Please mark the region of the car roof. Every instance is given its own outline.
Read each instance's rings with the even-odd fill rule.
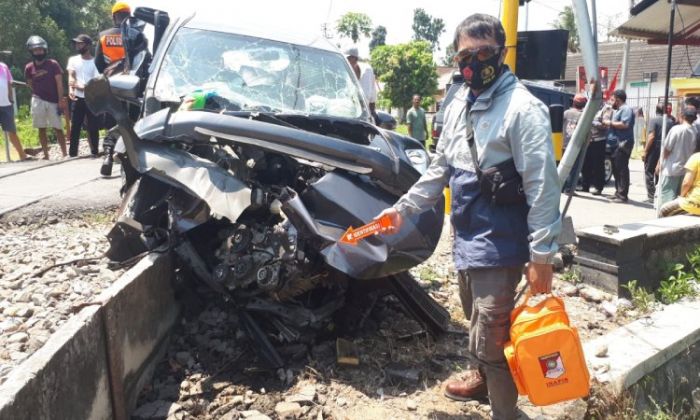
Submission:
[[[302,32],[298,28],[290,30],[277,27],[271,28],[266,25],[251,26],[224,24],[195,16],[183,26],[188,28],[235,34],[254,37],[320,49],[339,54],[343,54],[329,40],[323,37],[320,31],[315,33],[309,32]]]

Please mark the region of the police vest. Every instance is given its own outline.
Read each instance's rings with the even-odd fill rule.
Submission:
[[[121,60],[125,57],[125,52],[123,46],[122,35],[118,30],[116,31],[109,31],[100,37],[101,49],[107,63],[112,63]]]

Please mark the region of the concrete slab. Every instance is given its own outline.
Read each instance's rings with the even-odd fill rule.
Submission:
[[[60,192],[65,191],[100,177],[99,170],[102,161],[96,159],[74,159],[55,165],[51,165],[24,172],[14,174],[0,179],[0,194],[3,198],[0,202],[0,215],[32,203]]]
[[[136,267],[125,274],[107,291],[99,299],[108,303],[104,305],[106,329],[111,332],[108,338],[112,372],[112,380],[113,390],[120,386],[123,390],[123,404],[127,413],[135,409],[137,397],[144,383],[150,376],[148,370],[154,366],[160,349],[179,315],[180,306],[175,298],[172,282],[174,273],[171,259],[166,256],[159,256],[152,254],[140,262]]]
[[[172,263],[169,255],[151,255],[146,257],[97,298],[94,306],[85,308],[71,318],[53,334],[47,343],[16,369],[0,387],[0,420],[69,419],[125,419],[135,404],[138,393],[147,379],[167,341],[170,329],[178,319],[179,305],[175,303],[172,281]]]
[[[0,178],[35,169],[40,168],[46,165],[59,163],[58,161],[54,162],[43,160],[38,160],[36,161],[28,161],[18,162],[4,163],[0,164]]]
[[[693,216],[675,216],[667,218],[650,220],[620,225],[617,232],[608,233],[603,226],[590,227],[578,230],[578,253],[573,262],[579,266],[583,281],[605,289],[613,293],[626,293],[620,286],[637,279],[639,286],[654,290],[658,287],[660,282],[666,274],[666,265],[670,263],[684,262],[687,254],[700,244],[700,218]]]
[[[627,325],[614,330],[603,336],[583,344],[584,352],[590,368],[591,376],[602,382],[609,384],[612,390],[619,393],[633,385],[696,343],[700,340],[700,302],[684,302],[670,305],[646,318],[639,319]],[[603,344],[608,347],[607,357],[596,357],[595,353]]]
[[[57,331],[51,337],[47,343],[12,373],[0,388],[0,420],[67,419],[112,419],[112,410],[109,389],[107,364],[105,354],[105,336],[102,328],[101,309],[96,306],[86,308],[70,319]]]
[[[0,163],[0,178],[11,176],[41,168],[51,166],[63,164],[71,160],[79,159],[81,158],[68,158],[64,159],[51,161],[47,160],[36,160],[6,163]]]

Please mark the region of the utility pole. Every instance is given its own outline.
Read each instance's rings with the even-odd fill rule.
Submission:
[[[627,77],[628,71],[629,53],[630,49],[630,42],[631,42],[629,38],[626,38],[623,56],[622,68],[620,82],[622,89],[626,88]],[[630,12],[634,4],[634,0],[629,0],[629,4]],[[628,15],[631,17],[631,14]]]
[[[667,60],[666,75],[664,99],[664,113],[665,115],[668,105],[668,101],[670,85],[671,72],[672,50],[674,34],[674,24],[676,5],[676,0],[671,0],[671,10],[669,31],[668,38],[668,45]],[[662,118],[662,134],[661,138],[664,140],[668,130],[667,123],[667,118]]]

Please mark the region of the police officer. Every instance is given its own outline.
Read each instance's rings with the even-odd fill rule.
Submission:
[[[131,14],[131,10],[128,4],[121,1],[117,1],[112,8],[112,16],[114,27],[101,32],[99,35],[99,41],[96,47],[95,60],[95,65],[99,72],[109,76],[118,70],[125,56],[125,52],[120,27],[123,21],[129,18]]]
[[[121,24],[131,16],[131,8],[126,2],[118,1],[113,6],[111,12],[114,25],[113,27],[103,31],[99,35],[99,42],[97,43],[94,62],[98,72],[107,76],[123,71],[124,65],[125,51],[121,31]],[[111,129],[103,141],[103,146],[105,153],[105,159],[102,165],[100,172],[103,176],[110,176],[112,172],[113,160],[113,151],[117,141],[115,132]],[[115,126],[116,122],[111,115],[104,114],[103,127],[109,129]]]

